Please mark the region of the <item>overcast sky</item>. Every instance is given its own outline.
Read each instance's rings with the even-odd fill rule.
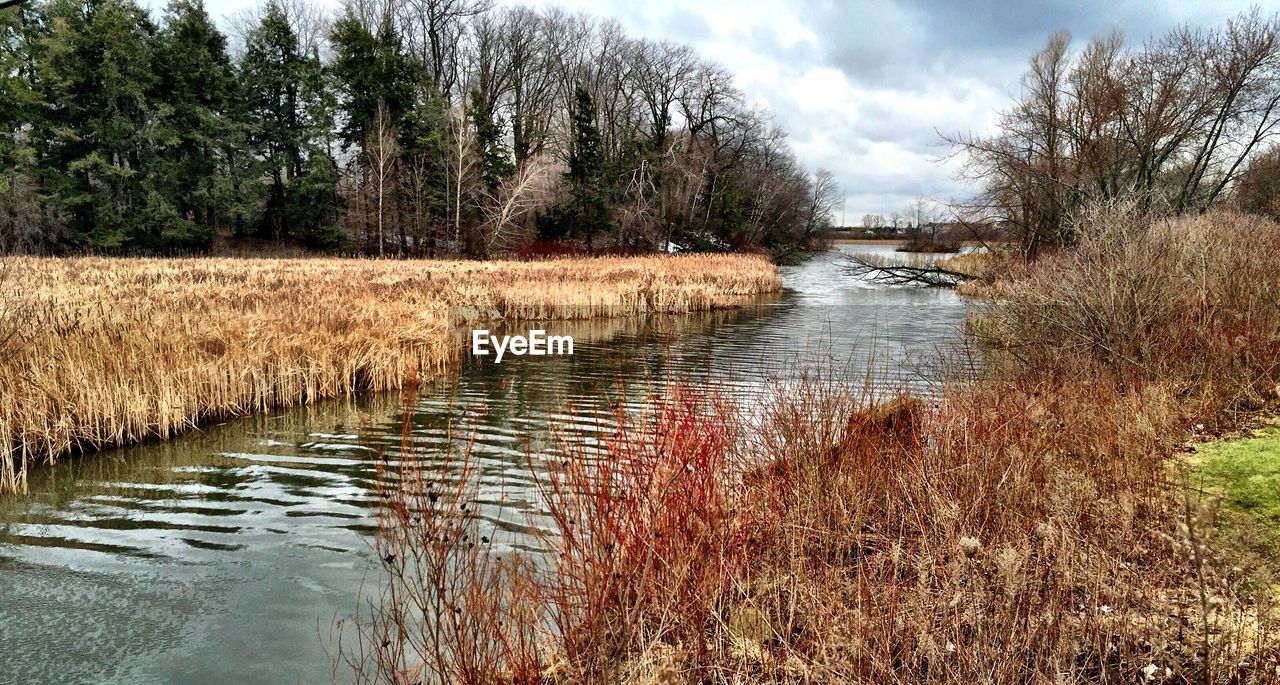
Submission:
[[[969,195],[973,190],[954,178],[954,164],[939,162],[945,152],[936,132],[988,131],[995,111],[1016,94],[1025,62],[1055,30],[1068,30],[1078,43],[1119,28],[1134,43],[1179,24],[1218,25],[1251,4],[1218,0],[1174,1],[1062,0],[1040,1],[998,0],[868,0],[854,3],[829,0],[555,0],[525,3],[535,5],[553,4],[619,20],[631,36],[681,41],[732,70],[746,95],[769,109],[788,132],[794,149],[807,167],[831,169],[844,190],[846,223],[857,224],[864,212],[888,213],[901,209],[915,196],[946,200]],[[255,4],[258,0],[205,0],[212,16],[218,17]],[[1274,13],[1280,0],[1269,0],[1262,9]],[[522,0],[499,0],[512,5]]]

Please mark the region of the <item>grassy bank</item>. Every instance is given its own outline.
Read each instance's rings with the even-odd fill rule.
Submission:
[[[1187,458],[1191,471],[1189,481],[1210,500],[1220,500],[1218,513],[1236,563],[1258,567],[1274,578],[1280,576],[1280,421],[1272,417],[1264,423],[1262,428],[1249,430],[1242,434],[1193,446]]]
[[[469,497],[466,456],[458,456],[444,497],[437,471],[421,472],[413,459],[387,468],[378,548],[388,578],[362,617],[362,649],[346,650],[361,682],[458,682],[1265,683],[1280,677],[1270,586],[1236,559],[1218,528],[1215,501],[1184,475],[1179,457],[1193,425],[1225,426],[1274,397],[1280,358],[1280,224],[1228,214],[1164,221],[1132,213],[1100,212],[1081,221],[1082,244],[995,280],[971,324],[967,357],[940,366],[937,397],[878,396],[832,371],[776,385],[749,416],[694,388],[675,386],[649,417],[627,420],[603,460],[586,453],[543,467],[542,491],[556,525],[546,540],[555,563],[547,573],[482,549],[491,534],[464,516]],[[983,361],[977,378],[946,373],[976,358]]]
[[[657,312],[685,312],[732,306],[748,295],[779,289],[777,270],[763,259],[743,256],[684,256],[511,262],[224,259],[60,259],[10,258],[0,261],[0,437],[0,491],[22,488],[27,468],[81,449],[125,444],[151,437],[167,438],[204,420],[358,391],[394,389],[415,375],[436,373],[462,350],[458,328],[499,321],[564,319]]]

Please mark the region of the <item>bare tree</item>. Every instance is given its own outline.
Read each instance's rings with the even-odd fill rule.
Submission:
[[[923,197],[918,197],[909,204],[902,214],[906,221],[907,250],[921,252],[950,251],[950,246],[943,246],[939,238],[939,231],[945,215],[939,204]]]
[[[480,210],[484,218],[481,227],[485,255],[515,248],[529,239],[530,228],[525,220],[538,211],[548,206],[553,197],[557,176],[550,160],[545,157],[536,157],[529,160],[518,168],[512,177],[502,182],[495,191],[483,193]]]
[[[672,126],[673,108],[684,93],[691,89],[700,63],[692,49],[685,45],[680,45],[665,41],[657,42],[639,41],[633,44],[629,68],[626,72],[626,80],[638,93],[649,123],[648,142],[652,149],[660,149],[665,145],[668,129]]]
[[[50,250],[59,238],[66,218],[55,202],[41,193],[38,185],[34,179],[20,169],[10,169],[0,174],[0,255],[41,253]]]
[[[558,39],[553,33],[553,24],[535,11],[522,7],[509,10],[504,16],[505,36],[510,68],[510,86],[507,107],[512,129],[512,151],[517,168],[532,156],[543,153],[549,135],[555,100],[555,81],[552,50]]]
[[[375,192],[377,237],[378,245],[377,252],[380,257],[384,257],[386,204],[392,180],[397,168],[399,153],[396,130],[389,120],[385,104],[380,103],[365,143],[364,150],[369,172],[372,176]]]
[[[1237,204],[1243,211],[1280,218],[1280,146],[1276,146],[1254,158],[1242,174],[1237,191]]]
[[[1056,34],[1030,62],[1020,98],[1001,115],[995,136],[956,135],[947,138],[966,162],[966,175],[984,184],[984,192],[964,209],[976,224],[1006,226],[1019,236],[1025,256],[1034,257],[1042,245],[1076,241],[1076,223],[1083,206],[1133,197],[1144,212],[1202,211],[1228,197],[1249,162],[1280,133],[1280,18],[1264,18],[1257,10],[1239,15],[1218,30],[1177,29],[1136,49],[1126,49],[1118,34],[1096,39],[1074,54],[1067,34]]]
[[[941,266],[933,259],[921,258],[917,255],[912,259],[899,259],[867,254],[848,254],[843,257],[842,269],[850,275],[883,284],[899,286],[915,286],[941,288],[951,288],[976,277],[971,275]]]
[[[405,0],[397,5],[400,27],[408,47],[417,54],[441,96],[450,102],[464,94],[457,92],[460,75],[459,50],[463,45],[467,29],[467,21],[490,10],[493,0]]]
[[[474,136],[470,127],[466,100],[464,97],[454,106],[450,120],[450,194],[453,212],[453,237],[454,249],[459,249],[462,242],[462,209],[464,205],[464,198],[474,185],[474,169],[475,165]]]
[[[816,240],[830,230],[835,209],[840,202],[840,188],[833,175],[828,169],[818,169],[813,176],[805,222],[804,237],[805,242]]]
[[[325,4],[299,0],[268,0],[279,6],[298,40],[299,54],[306,55],[324,55],[328,47],[328,37],[332,23],[332,18]],[[261,0],[256,6],[243,9],[229,15],[226,19],[231,39],[230,44],[233,53],[242,54],[248,36],[254,28],[260,25],[266,12],[267,0]]]

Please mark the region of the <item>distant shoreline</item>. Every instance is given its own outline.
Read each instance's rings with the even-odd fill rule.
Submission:
[[[899,237],[891,238],[849,238],[837,237],[832,239],[832,244],[849,245],[901,245],[907,241]]]

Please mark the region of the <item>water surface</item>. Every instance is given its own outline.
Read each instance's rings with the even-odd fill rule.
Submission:
[[[398,453],[405,410],[399,393],[345,399],[209,426],[182,438],[77,458],[33,475],[30,497],[0,499],[0,683],[310,683],[331,681],[323,640],[335,616],[349,614],[362,581],[374,582],[370,551],[375,466],[378,455]],[[563,440],[588,442],[611,427],[619,408],[639,410],[669,377],[691,378],[749,404],[765,384],[806,364],[829,360],[859,371],[874,362],[886,384],[915,381],[909,359],[926,357],[951,338],[966,313],[962,301],[950,291],[879,287],[842,274],[836,254],[784,269],[785,292],[735,310],[676,317],[645,317],[547,324],[549,333],[575,336],[575,355],[563,357],[504,357],[502,364],[464,359],[454,377],[421,389],[414,399],[410,438],[421,447],[442,447],[447,439],[471,439],[483,486],[481,511],[498,531],[499,545],[526,546],[531,515],[529,456],[554,452]],[[885,248],[849,247],[862,252]]]

